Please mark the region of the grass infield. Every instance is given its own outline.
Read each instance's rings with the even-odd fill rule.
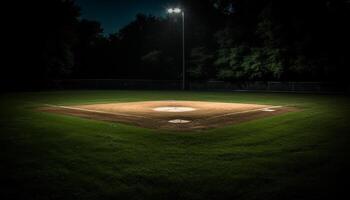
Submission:
[[[138,91],[62,91],[53,92],[2,94],[0,98],[0,162],[0,199],[7,199],[151,199],[248,199],[331,199],[342,194],[347,194],[345,183],[349,180],[350,128],[350,97],[327,95],[250,93]],[[299,112],[290,112],[214,129],[193,132],[189,131],[183,132],[149,129],[134,126],[42,112],[37,109],[45,105],[69,105],[96,104],[162,100],[207,101],[216,102],[292,106],[300,108]]]

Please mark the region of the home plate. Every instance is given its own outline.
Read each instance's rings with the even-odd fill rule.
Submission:
[[[197,109],[190,107],[158,107],[153,109],[154,111],[163,112],[189,112],[194,111]]]
[[[168,121],[170,123],[177,124],[181,124],[190,123],[191,121],[179,119],[177,119]]]

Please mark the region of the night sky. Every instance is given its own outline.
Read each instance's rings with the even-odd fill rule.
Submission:
[[[166,8],[170,6],[177,6],[176,0],[76,0],[77,4],[81,7],[82,18],[99,21],[101,23],[104,30],[104,34],[108,34],[117,32],[121,28],[126,25],[133,20],[138,13],[151,14],[157,16],[161,16],[166,14]]]

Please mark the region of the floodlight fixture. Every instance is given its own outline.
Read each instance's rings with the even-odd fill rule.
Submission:
[[[174,13],[174,9],[170,8],[166,11],[170,14]]]
[[[181,13],[183,11],[179,8],[175,8],[173,9],[174,13]]]

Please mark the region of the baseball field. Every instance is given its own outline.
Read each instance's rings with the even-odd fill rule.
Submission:
[[[2,199],[191,199],[196,200],[211,199],[331,199],[340,194],[347,194],[346,183],[349,179],[350,131],[350,98],[342,95],[322,95],[275,93],[209,92],[150,91],[58,91],[54,92],[34,92],[1,94],[0,99],[0,162],[1,192]]]

